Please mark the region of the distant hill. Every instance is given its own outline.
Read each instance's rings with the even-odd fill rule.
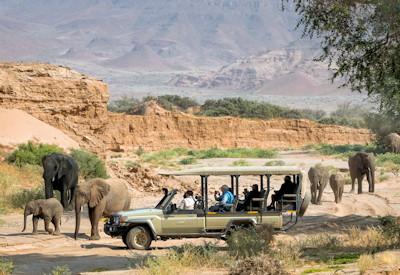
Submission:
[[[337,86],[330,84],[331,73],[328,69],[328,64],[314,61],[311,49],[304,50],[292,49],[280,49],[267,51],[257,55],[239,59],[232,63],[223,67],[217,71],[198,75],[192,74],[179,74],[170,81],[170,84],[179,87],[192,87],[214,89],[229,89],[245,91],[255,91],[260,94],[267,95],[283,95],[288,96],[292,95],[301,96],[307,95],[316,96],[333,94],[338,92]],[[345,88],[342,92],[349,92]]]
[[[0,0],[0,60],[11,60],[73,61],[81,63],[91,63],[106,67],[138,71],[177,70],[191,69],[201,67],[220,66],[246,56],[270,49],[279,49],[290,45],[295,46],[305,42],[299,42],[299,31],[293,30],[297,20],[295,13],[290,11],[282,12],[280,0],[155,0],[148,1],[138,0],[71,0],[67,1],[57,0]]]

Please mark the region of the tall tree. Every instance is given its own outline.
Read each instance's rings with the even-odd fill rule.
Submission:
[[[345,85],[349,87],[354,91],[366,91],[368,95],[378,100],[382,111],[392,117],[400,118],[400,0],[282,0],[284,8],[289,1],[294,3],[296,11],[300,16],[298,27],[304,27],[304,37],[318,37],[321,42],[322,53],[318,60],[327,60],[334,72],[333,79],[340,77],[345,80]]]

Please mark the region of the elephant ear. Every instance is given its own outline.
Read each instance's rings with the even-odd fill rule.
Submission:
[[[110,185],[105,182],[102,180],[97,180],[93,182],[90,189],[90,194],[89,207],[93,208],[93,207],[97,206],[102,199],[110,192]]]
[[[37,202],[36,201],[33,205],[32,210],[34,211],[32,211],[34,216],[36,216],[42,213],[42,209],[41,205]]]

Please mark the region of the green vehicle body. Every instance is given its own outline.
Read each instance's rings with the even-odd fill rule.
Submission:
[[[146,228],[153,240],[163,240],[181,238],[195,238],[199,237],[222,238],[226,238],[230,231],[238,227],[255,227],[263,225],[271,225],[274,229],[279,230],[284,227],[284,215],[295,217],[303,215],[308,204],[301,211],[302,203],[307,195],[307,183],[300,169],[292,167],[281,167],[277,168],[271,167],[253,167],[223,168],[208,168],[182,171],[163,174],[176,176],[185,175],[200,175],[201,179],[202,195],[205,199],[202,207],[191,210],[180,210],[172,203],[173,197],[177,194],[177,190],[168,191],[164,190],[165,193],[163,198],[155,208],[138,209],[118,212],[113,214],[105,225],[105,233],[113,237],[120,236],[124,238],[130,229],[138,226]],[[250,211],[230,211],[222,213],[216,212],[210,212],[208,209],[207,178],[214,175],[231,175],[231,183],[234,191],[236,185],[236,196],[239,189],[239,184],[238,180],[240,175],[261,175],[261,185],[263,188],[263,177],[267,176],[267,189],[270,189],[270,183],[269,178],[273,175],[292,175],[296,178],[299,185],[296,201],[292,203],[293,207],[288,210],[276,210],[270,211],[263,207],[259,209]]]

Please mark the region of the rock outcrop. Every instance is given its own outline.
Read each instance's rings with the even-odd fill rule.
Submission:
[[[0,107],[22,109],[37,118],[63,131],[80,144],[91,149],[97,149],[102,147],[102,139],[98,140],[96,135],[109,123],[107,109],[108,96],[107,85],[100,81],[88,77],[65,67],[47,64],[9,63],[2,63],[0,66]]]
[[[6,63],[0,65],[0,106],[7,108],[17,108],[25,111],[37,118],[60,129],[81,145],[93,151],[102,152],[109,150],[128,150],[141,147],[146,150],[156,150],[177,147],[199,148],[222,147],[298,148],[305,145],[318,143],[339,144],[363,144],[371,142],[372,136],[368,130],[329,125],[324,125],[305,120],[290,120],[286,119],[264,120],[227,117],[212,118],[195,116],[178,112],[171,112],[154,105],[142,116],[111,113],[107,111],[108,92],[106,84],[73,71],[67,68],[45,64],[18,64]]]

